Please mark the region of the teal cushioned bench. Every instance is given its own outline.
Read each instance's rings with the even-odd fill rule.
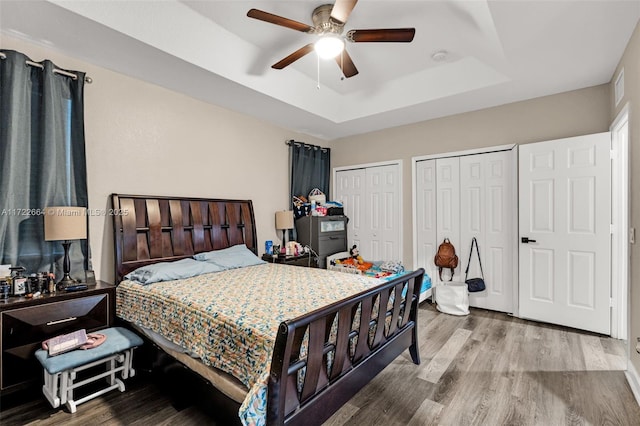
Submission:
[[[104,343],[93,349],[83,350],[79,349],[56,356],[49,356],[46,350],[40,349],[34,354],[44,368],[44,380],[43,393],[54,408],[66,403],[72,413],[76,412],[76,406],[116,388],[124,392],[124,384],[121,379],[116,377],[116,373],[121,372],[121,378],[125,379],[135,374],[132,364],[133,348],[143,345],[143,340],[130,330],[118,327],[95,331],[106,336]],[[78,400],[74,400],[73,393],[74,389],[102,378],[106,378],[108,387]],[[77,372],[105,363],[106,371],[74,384]]]

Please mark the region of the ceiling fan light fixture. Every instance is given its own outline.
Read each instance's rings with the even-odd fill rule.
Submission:
[[[331,59],[337,57],[344,50],[345,44],[343,40],[339,36],[332,34],[327,34],[320,37],[315,43],[314,48],[319,57],[323,59]]]

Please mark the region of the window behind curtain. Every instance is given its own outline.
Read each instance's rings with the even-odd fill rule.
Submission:
[[[319,189],[329,198],[330,154],[330,149],[294,141],[289,141],[289,149],[291,169],[291,198],[295,195],[303,195],[307,197],[310,191],[315,188]]]
[[[28,272],[53,271],[60,277],[62,250],[61,242],[44,242],[43,209],[48,206],[88,206],[87,192],[83,110],[84,73],[75,71],[76,79],[53,72],[60,68],[47,60],[40,62],[42,68],[26,64],[30,59],[22,53],[9,50],[1,50],[6,57],[0,60],[0,263],[25,266]],[[88,241],[82,240],[71,244],[71,271],[77,273],[87,268]]]

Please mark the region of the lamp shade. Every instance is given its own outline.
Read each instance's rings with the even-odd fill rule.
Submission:
[[[45,240],[51,241],[86,239],[87,235],[86,214],[86,208],[82,207],[72,207],[67,206],[63,207],[47,207],[45,210],[44,222]]]
[[[282,230],[293,229],[294,225],[293,211],[288,211],[277,211],[275,217],[275,228]]]

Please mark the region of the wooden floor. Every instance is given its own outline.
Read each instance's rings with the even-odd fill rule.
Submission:
[[[468,317],[455,317],[439,313],[426,302],[420,310],[420,350],[422,365],[414,366],[407,352],[399,357],[329,420],[325,425],[571,425],[640,425],[640,409],[624,376],[625,350],[623,342],[593,334],[521,320],[499,313],[473,309]],[[38,392],[25,402],[3,402],[0,413],[1,425],[223,425],[229,423],[218,419],[216,410],[184,391],[185,384],[175,386],[161,385],[149,375],[142,373],[128,381],[126,393],[113,392],[79,406],[77,414],[70,414],[63,409],[53,410]]]

